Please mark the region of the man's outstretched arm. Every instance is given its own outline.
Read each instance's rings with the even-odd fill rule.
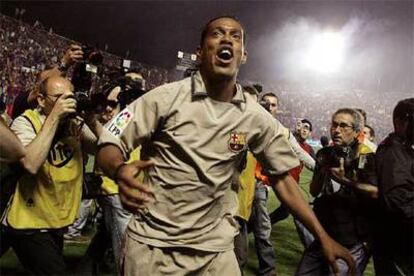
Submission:
[[[291,176],[286,173],[279,176],[274,176],[269,178],[271,184],[275,191],[275,192],[284,205],[288,207],[293,215],[306,226],[309,231],[314,235],[314,237],[320,241],[323,252],[326,258],[336,275],[339,271],[335,261],[339,258],[343,259],[349,265],[349,275],[354,275],[354,261],[348,250],[343,247],[333,240],[325,231],[319,222],[313,211],[311,209],[308,204],[304,199],[297,185]]]
[[[0,140],[0,160],[7,162],[13,162],[18,160],[23,157],[27,153],[24,147],[16,136],[7,126],[0,116],[0,133],[2,138]]]
[[[152,161],[145,161],[139,160],[126,164],[121,151],[118,147],[112,144],[105,144],[97,151],[97,163],[104,173],[115,181],[119,186],[120,199],[124,207],[131,212],[135,212],[139,209],[144,208],[145,203],[152,201],[154,197],[151,189],[147,185],[137,180],[137,175],[144,169],[152,165]]]

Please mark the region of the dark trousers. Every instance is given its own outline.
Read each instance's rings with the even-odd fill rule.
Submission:
[[[30,233],[17,233],[8,230],[6,235],[10,240],[11,246],[25,269],[31,273],[37,275],[68,275],[67,267],[64,261],[63,254],[63,230],[53,230],[46,232],[34,231]]]
[[[241,271],[243,276],[243,270],[248,260],[248,236],[247,225],[247,221],[244,220],[240,218],[236,218],[240,226],[239,233],[235,238],[234,241],[234,251]]]

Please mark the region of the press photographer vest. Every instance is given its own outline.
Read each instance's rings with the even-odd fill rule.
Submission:
[[[67,135],[52,144],[51,149],[44,163],[40,168],[36,175],[24,174],[19,180],[10,206],[7,215],[7,224],[15,229],[55,229],[64,227],[72,224],[78,213],[81,197],[83,170],[81,144],[78,137]],[[32,125],[35,133],[39,133],[42,126],[39,112],[36,110],[26,110],[23,115]]]

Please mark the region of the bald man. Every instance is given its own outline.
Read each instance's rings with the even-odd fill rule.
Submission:
[[[76,102],[73,96],[73,85],[66,79],[59,76],[52,76],[42,81],[37,98],[38,108],[27,110],[13,122],[11,128],[25,148],[27,153],[20,161],[25,170],[18,182],[11,202],[2,223],[5,227],[11,245],[24,267],[31,273],[38,275],[54,275],[67,273],[62,253],[63,245],[63,234],[66,227],[74,222],[80,203],[83,172],[83,161],[82,150],[93,149],[96,139],[91,130],[99,134],[99,124],[93,120],[84,120],[75,117],[76,109]],[[85,121],[91,129],[84,126]]]

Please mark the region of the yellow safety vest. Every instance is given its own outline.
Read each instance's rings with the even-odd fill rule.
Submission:
[[[107,195],[118,194],[119,192],[118,185],[111,179],[105,176],[102,176],[102,180],[103,180],[101,188],[102,188],[102,194]],[[128,162],[129,163],[140,159],[141,146],[140,146],[134,150],[130,155]],[[141,182],[143,180],[142,178],[144,177],[140,177]]]
[[[83,163],[81,145],[78,137],[69,134],[53,144],[46,160],[36,175],[24,174],[19,180],[7,214],[7,224],[16,229],[55,229],[64,227],[72,224],[78,214],[81,198],[83,175]],[[38,110],[27,110],[23,115],[30,121],[33,126],[36,133],[39,133],[42,126]]]
[[[247,221],[249,220],[252,210],[252,206],[254,198],[255,192],[255,181],[256,183],[255,174],[255,169],[257,161],[256,160],[251,152],[247,152],[247,161],[246,168],[242,172],[239,179],[240,181],[240,187],[238,193],[239,208],[238,211],[237,216]]]

